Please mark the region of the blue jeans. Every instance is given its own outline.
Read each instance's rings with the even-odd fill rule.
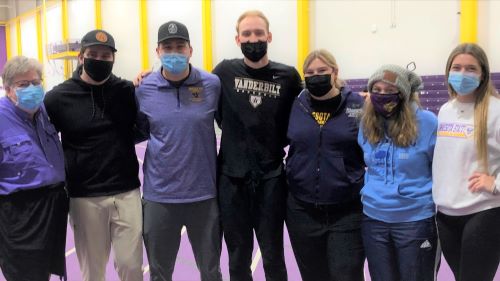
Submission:
[[[431,281],[436,280],[436,274],[440,259],[440,252],[438,242],[435,217],[413,222],[391,223],[380,221],[364,216],[362,224],[362,236],[369,267],[370,274],[372,281]]]

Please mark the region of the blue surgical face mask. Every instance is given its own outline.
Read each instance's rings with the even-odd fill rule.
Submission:
[[[449,71],[448,82],[452,87],[458,95],[467,95],[471,93],[477,89],[480,84],[479,78],[476,74],[472,73],[450,72]]]
[[[22,109],[30,111],[35,111],[39,108],[43,101],[44,95],[44,91],[41,85],[35,86],[31,84],[31,85],[25,88],[16,88],[17,105]]]
[[[182,54],[174,53],[168,53],[161,55],[160,59],[162,63],[163,68],[169,72],[173,74],[179,74],[186,70],[188,66],[188,57]]]

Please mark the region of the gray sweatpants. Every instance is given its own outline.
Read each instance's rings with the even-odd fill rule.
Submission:
[[[143,200],[143,235],[150,268],[150,277],[151,281],[171,281],[181,237],[181,229],[185,225],[189,240],[191,244],[198,269],[199,269],[202,281],[222,281],[222,277],[220,269],[221,235],[220,228],[219,213],[216,198],[192,203],[159,203],[146,200]]]

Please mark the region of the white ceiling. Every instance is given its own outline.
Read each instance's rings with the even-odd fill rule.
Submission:
[[[0,0],[0,21],[7,21],[10,19],[14,18],[19,15],[31,10],[36,9],[37,3],[41,4],[42,0]]]

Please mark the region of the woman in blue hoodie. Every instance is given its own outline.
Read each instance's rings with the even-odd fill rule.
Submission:
[[[334,280],[357,281],[364,280],[363,267],[365,258],[361,236],[361,227],[362,211],[359,192],[363,184],[364,166],[362,151],[357,142],[358,125],[363,103],[363,98],[351,92],[338,77],[339,69],[334,57],[327,50],[317,50],[309,54],[304,63],[305,88],[296,99],[292,107],[287,135],[290,142],[286,170],[290,193],[287,200],[287,216],[286,221],[291,242],[303,281]]]
[[[436,140],[437,120],[433,113],[420,109],[417,90],[421,88],[422,82],[421,78],[413,72],[395,65],[385,65],[378,69],[368,81],[368,90],[371,96],[367,100],[362,118],[358,141],[364,152],[364,158],[367,168],[364,187],[361,191],[364,216],[362,224],[362,236],[372,281],[428,281],[435,280],[436,269],[439,259],[435,215],[435,208],[432,198],[432,166],[433,152]]]

